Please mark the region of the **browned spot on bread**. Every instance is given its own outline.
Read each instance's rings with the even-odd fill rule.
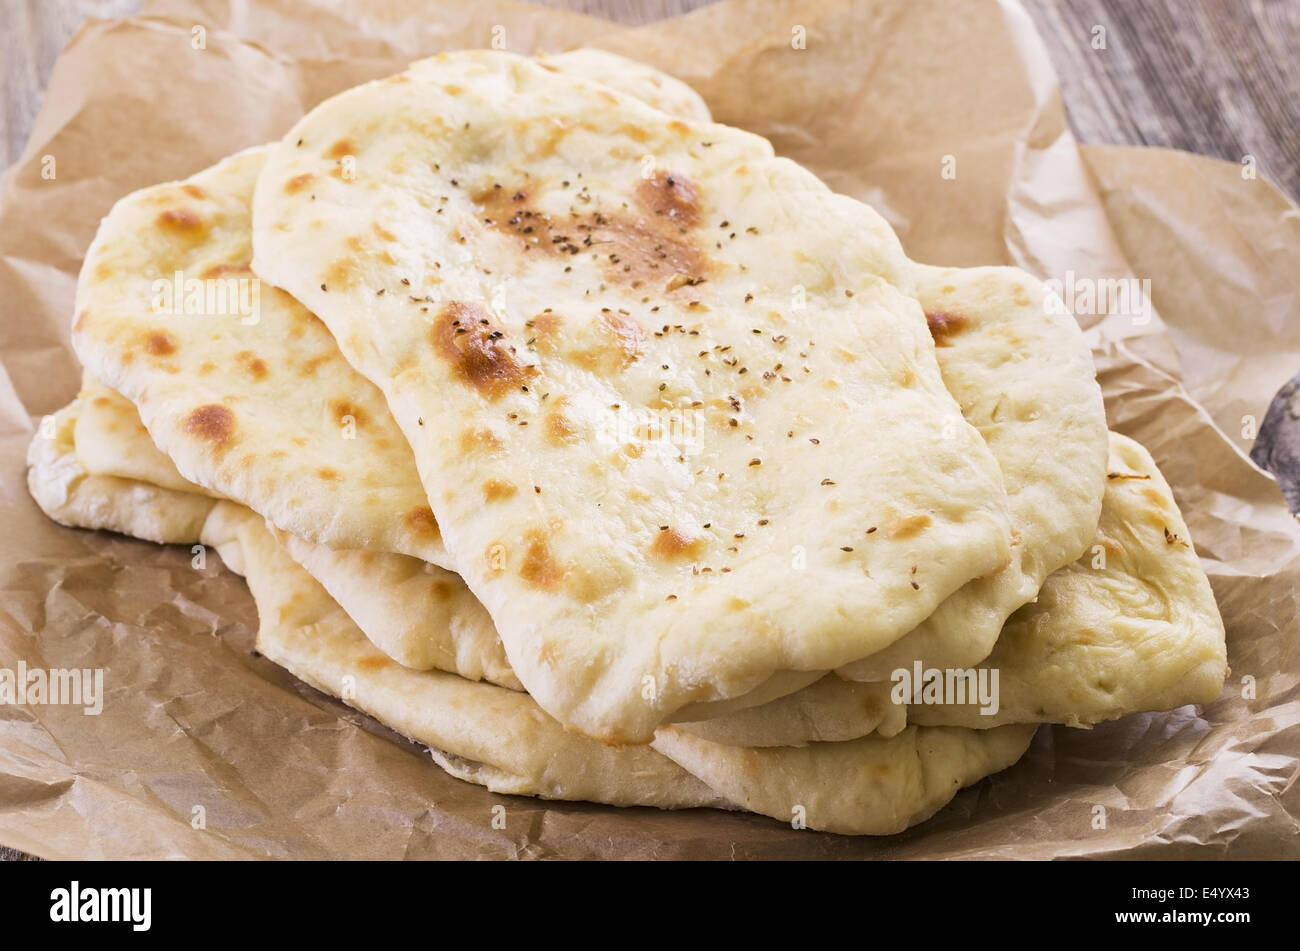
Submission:
[[[313,376],[318,368],[329,363],[331,358],[330,355],[319,355],[306,360],[297,368],[300,376]]]
[[[98,396],[92,401],[92,405],[101,408],[107,408],[112,402],[107,396]]]
[[[651,545],[651,552],[657,557],[667,560],[676,559],[697,554],[702,546],[702,537],[693,538],[677,528],[659,528]]]
[[[193,232],[203,229],[203,220],[198,213],[188,208],[169,208],[161,213],[156,220],[157,225],[165,229],[182,232]]]
[[[285,183],[284,190],[287,194],[296,194],[306,189],[314,180],[314,173],[306,172],[288,179]]]
[[[218,445],[224,445],[233,437],[235,424],[234,414],[226,406],[219,404],[206,404],[191,411],[185,419],[184,428],[187,434]]]
[[[447,360],[455,377],[490,400],[496,400],[506,393],[523,386],[537,374],[536,367],[521,363],[516,355],[515,348],[507,343],[502,332],[494,329],[485,310],[474,303],[452,302],[442,307],[432,329],[432,342],[436,353]]]
[[[520,577],[530,586],[538,590],[547,591],[554,591],[563,579],[565,574],[564,568],[553,557],[544,534],[537,530],[530,530],[525,537],[526,547],[519,571]]]
[[[657,170],[654,176],[641,180],[636,189],[636,199],[641,206],[654,215],[665,217],[678,224],[685,226],[693,226],[698,222],[700,215],[698,190],[690,181],[678,174]]]
[[[966,329],[969,322],[965,316],[945,311],[926,311],[926,318],[929,329],[936,346],[950,346],[950,338],[960,333]]]
[[[73,330],[80,330],[84,328],[88,322],[90,315],[89,311],[84,309],[77,313],[73,323]]]
[[[213,279],[236,274],[251,274],[251,261],[245,261],[236,263],[220,263],[212,265],[203,270],[199,276],[203,279]]]
[[[255,381],[260,381],[266,378],[269,372],[267,364],[253,352],[245,350],[239,352],[236,356],[237,360],[248,375]]]
[[[511,497],[516,493],[517,487],[511,482],[504,480],[490,479],[483,484],[483,494],[486,502],[492,502]]]
[[[490,429],[484,428],[468,428],[462,431],[459,440],[461,451],[468,453],[483,449],[497,449],[503,445],[502,439]]]
[[[528,321],[526,326],[538,340],[555,335],[563,325],[563,318],[559,315],[552,312],[539,314]]]
[[[387,657],[382,655],[367,655],[357,660],[356,664],[359,669],[367,671],[375,671],[383,669],[395,663]]]
[[[430,595],[432,600],[442,602],[450,600],[454,597],[457,591],[456,586],[445,580],[435,580],[430,585]]]
[[[624,445],[623,451],[626,456],[633,459],[640,458],[644,453],[644,446],[639,443],[629,443]]]
[[[597,322],[597,328],[609,337],[621,351],[623,367],[629,365],[642,354],[649,339],[648,334],[630,318],[611,311],[603,313]]]
[[[372,229],[375,234],[383,240],[390,242],[397,241],[396,235],[386,229],[376,221],[372,225]]]
[[[350,288],[355,282],[355,258],[343,257],[334,260],[325,273],[323,283],[325,289],[341,289]],[[313,313],[311,319],[317,319]]]
[[[404,522],[411,531],[417,534],[430,535],[437,534],[439,530],[434,514],[428,506],[422,506],[411,510],[404,516]]]
[[[931,517],[924,513],[919,513],[904,518],[894,525],[889,534],[893,538],[907,538],[915,536],[931,524]]]
[[[630,319],[612,311],[604,311],[593,324],[598,336],[594,345],[573,351],[572,356],[578,364],[588,370],[608,372],[628,368],[643,352],[649,336]]]
[[[198,373],[201,375],[209,375],[217,370],[217,365],[212,361],[207,360],[203,361],[198,369]]]
[[[172,354],[177,350],[177,344],[175,338],[165,331],[154,331],[149,334],[145,343],[145,348],[148,353],[154,356],[164,356]]]
[[[346,138],[342,138],[333,143],[323,154],[324,158],[338,159],[348,155],[356,155],[356,147],[353,142]]]
[[[338,479],[339,475],[336,469],[328,467],[321,467],[317,469],[318,477],[326,481],[333,481]]]
[[[184,184],[181,189],[188,195],[198,200],[205,200],[208,196],[206,192],[199,186],[192,184]]]
[[[731,611],[740,611],[752,606],[750,601],[736,597],[732,597],[728,599],[727,608]]]
[[[620,211],[572,211],[567,215],[553,216],[533,209],[527,191],[495,186],[475,195],[473,199],[481,208],[480,221],[497,231],[520,239],[527,250],[565,257],[594,257],[610,279],[630,284],[649,281],[666,283],[679,274],[679,286],[698,284],[708,272],[708,259],[684,232],[692,220],[693,189],[674,178],[674,186],[654,186],[654,179],[644,181],[637,188],[648,187],[654,204],[649,215]]]
[[[561,445],[573,442],[576,438],[578,430],[574,422],[565,415],[565,411],[569,404],[568,397],[560,397],[551,406],[545,417],[544,428],[549,441],[555,445]]]
[[[368,419],[365,413],[358,405],[346,400],[336,399],[329,402],[329,409],[335,420],[341,425],[346,423],[349,416],[355,426],[359,427]]]

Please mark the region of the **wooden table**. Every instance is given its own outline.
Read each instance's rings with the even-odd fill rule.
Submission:
[[[1283,0],[1023,0],[1051,52],[1075,134],[1082,142],[1175,147],[1236,162],[1253,155],[1261,173],[1300,202],[1300,31],[1300,1]],[[55,59],[86,16],[109,17],[136,13],[142,0],[0,0],[4,71],[3,112],[0,116],[0,167],[8,167],[21,152]],[[632,24],[648,22],[704,6],[713,0],[532,0],[540,5],[574,10]],[[1106,49],[1093,49],[1097,26],[1105,29]],[[0,845],[0,858],[23,858],[21,854]],[[1299,461],[1300,451],[1286,450]]]

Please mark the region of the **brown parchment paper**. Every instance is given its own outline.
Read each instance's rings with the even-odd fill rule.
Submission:
[[[136,19],[87,23],[58,62],[26,153],[0,180],[0,666],[105,668],[105,702],[97,718],[67,706],[0,706],[0,842],[47,857],[644,858],[1300,857],[1300,653],[1296,650],[1300,536],[1274,482],[1245,456],[1272,394],[1300,365],[1300,215],[1270,184],[1230,164],[1160,150],[1078,147],[1068,131],[1052,66],[1023,9],[994,1],[728,2],[638,29],[505,2],[365,2],[349,12],[307,0],[232,5],[208,0],[161,0]],[[1024,761],[969,790],[932,821],[892,839],[856,839],[796,830],[762,817],[697,810],[677,814],[496,796],[443,775],[420,749],[250,654],[255,613],[244,585],[213,558],[198,571],[186,551],[50,524],[25,494],[23,455],[36,422],[74,396],[79,372],[67,343],[77,268],[100,217],[129,190],[194,173],[234,150],[272,140],[321,98],[442,49],[491,46],[495,36],[516,53],[596,46],[637,57],[685,79],[704,95],[718,119],[756,131],[839,189],[872,203],[893,223],[912,257],[939,264],[1017,264],[1045,279],[1149,279],[1152,315],[1078,313],[1094,347],[1112,426],[1145,442],[1174,486],[1227,622],[1231,676],[1219,703],[1135,717],[1087,731],[1042,727]],[[506,806],[505,829],[492,826],[495,805]],[[940,174],[951,156],[956,178]]]

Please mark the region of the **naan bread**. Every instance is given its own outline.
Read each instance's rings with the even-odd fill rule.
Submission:
[[[456,567],[493,616],[514,669],[537,702],[567,725],[608,741],[638,742],[683,705],[747,694],[780,670],[824,671],[876,652],[912,629],[961,584],[1002,567],[1011,553],[1005,499],[995,461],[944,388],[921,307],[907,295],[910,266],[884,220],[773,153],[767,141],[728,127],[674,119],[598,85],[555,74],[517,56],[483,51],[444,55],[336,97],[314,110],[275,149],[257,185],[254,269],[320,314],[351,363],[382,388],[410,444]],[[692,445],[636,437],[637,425],[686,417],[699,422]],[[355,159],[355,179],[340,174],[346,156]],[[800,577],[816,578],[814,598]]]
[[[932,816],[952,799],[960,789],[1013,764],[1026,751],[1037,727],[1033,725],[1012,725],[989,730],[910,726],[893,737],[871,736],[846,742],[813,744],[798,748],[748,749],[711,742],[669,725],[659,729],[652,745],[740,807],[786,822],[801,821],[806,828],[852,835],[885,835],[897,833]]]
[[[1135,713],[1210,703],[1219,699],[1227,673],[1225,631],[1209,582],[1192,546],[1190,535],[1169,487],[1147,451],[1133,440],[1112,432],[1107,487],[1097,538],[1089,553],[1050,577],[1035,601],[1012,616],[983,667],[999,671],[999,711],[984,716],[976,705],[912,705],[910,722],[987,728],[1006,723],[1046,722],[1085,726]]]

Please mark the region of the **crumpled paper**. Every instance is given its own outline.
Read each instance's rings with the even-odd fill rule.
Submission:
[[[1295,648],[1300,580],[1300,534],[1273,480],[1246,455],[1272,395],[1300,364],[1300,214],[1270,184],[1235,165],[1164,150],[1077,146],[1069,133],[1048,55],[1023,9],[996,1],[728,2],[639,28],[511,3],[405,0],[357,5],[350,13],[303,0],[231,5],[209,0],[160,0],[135,19],[88,22],[60,58],[26,152],[0,181],[0,533],[0,668],[103,668],[105,695],[98,717],[73,706],[0,705],[0,842],[49,858],[159,857],[440,858],[797,858],[1300,857],[1300,653]],[[499,797],[444,775],[417,746],[300,683],[251,652],[255,612],[244,585],[213,558],[197,569],[189,551],[57,527],[26,497],[23,456],[35,424],[75,395],[79,371],[67,342],[78,265],[102,214],[130,190],[194,173],[232,151],[276,138],[321,98],[443,49],[495,46],[523,53],[595,46],[630,55],[677,75],[701,92],[719,120],[755,131],[838,189],[871,203],[892,222],[913,258],[942,265],[1017,264],[1066,291],[1095,351],[1112,426],[1146,443],[1174,487],[1226,619],[1231,674],[1221,699],[1207,708],[1134,716],[1087,731],[1045,726],[1021,763],[964,792],[933,820],[891,839],[855,839],[795,829],[762,817],[702,810],[674,813]],[[1133,278],[1145,292],[1125,299],[1079,291]]]

